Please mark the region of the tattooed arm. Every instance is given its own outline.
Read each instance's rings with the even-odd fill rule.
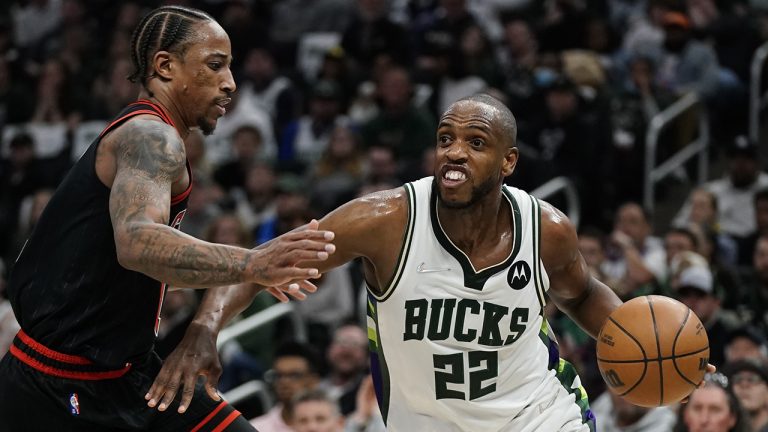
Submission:
[[[169,218],[172,184],[183,176],[185,169],[185,156],[183,142],[174,129],[168,125],[154,120],[134,119],[112,132],[110,138],[115,144],[116,173],[111,190],[109,208],[115,237],[117,256],[121,265],[172,285],[200,288],[250,282],[268,286],[280,285],[293,281],[315,277],[318,273],[317,268],[301,269],[294,264],[305,260],[326,259],[334,247],[327,242],[332,238],[332,233],[309,229],[292,232],[277,239],[265,248],[254,250],[205,242],[194,238],[166,225]]]

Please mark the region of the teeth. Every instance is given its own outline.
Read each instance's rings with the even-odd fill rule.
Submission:
[[[465,180],[466,178],[465,174],[463,172],[459,171],[452,170],[446,172],[444,177],[447,179],[452,180]]]

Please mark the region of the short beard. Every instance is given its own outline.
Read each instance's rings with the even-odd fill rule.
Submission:
[[[489,178],[485,181],[476,187],[473,187],[470,199],[466,202],[449,202],[444,199],[437,181],[437,177],[433,177],[433,187],[437,192],[439,203],[446,208],[459,210],[469,208],[478,202],[496,188],[498,179]]]
[[[204,136],[210,136],[214,131],[216,126],[216,122],[212,125],[206,121],[206,119],[202,117],[201,116],[198,120],[197,124]]]

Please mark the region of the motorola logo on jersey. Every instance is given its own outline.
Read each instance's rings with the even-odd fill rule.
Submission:
[[[507,277],[507,281],[512,289],[519,290],[525,287],[531,279],[531,270],[526,261],[516,261],[509,269]]]

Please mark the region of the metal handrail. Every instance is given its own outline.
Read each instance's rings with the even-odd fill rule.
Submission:
[[[219,334],[217,341],[217,349],[220,349],[225,344],[230,341],[249,332],[287,315],[291,320],[294,328],[296,341],[305,342],[307,339],[306,330],[304,326],[303,320],[291,303],[278,303],[254,314],[222,330]]]
[[[768,57],[768,41],[757,49],[753,56],[750,69],[751,80],[749,102],[749,135],[752,140],[759,143],[760,127],[759,121],[763,98],[762,85],[762,74],[764,66]]]
[[[255,395],[258,395],[260,402],[266,411],[273,406],[274,402],[270,392],[269,386],[261,380],[251,380],[236,387],[223,394],[222,396],[230,405],[235,405]]]
[[[644,180],[644,207],[651,213],[654,208],[654,199],[655,185],[690,159],[698,155],[698,180],[700,184],[707,180],[709,133],[706,113],[700,99],[693,93],[689,93],[679,99],[667,108],[654,116],[651,120],[646,137]],[[663,129],[682,114],[696,105],[700,106],[702,110],[698,117],[698,137],[658,166],[654,168],[659,137]]]
[[[540,199],[547,199],[559,192],[563,192],[565,196],[567,204],[567,209],[566,214],[574,226],[578,227],[580,220],[580,212],[581,214],[579,195],[573,182],[566,177],[560,176],[552,179],[541,185],[531,192],[532,195]]]

